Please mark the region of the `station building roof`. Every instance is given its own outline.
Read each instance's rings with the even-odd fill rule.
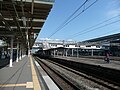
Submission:
[[[88,40],[87,40],[80,42],[80,44],[89,45],[99,45],[97,46],[105,44],[110,44],[112,42],[119,42],[120,40],[120,33],[116,33],[118,34],[114,34],[106,36],[96,38]]]
[[[102,37],[97,38],[84,41],[85,42],[94,42],[107,40],[111,41],[112,40],[119,39],[120,37],[120,33],[118,33],[116,34],[110,35]]]
[[[54,3],[54,0],[0,0],[0,39],[4,40],[8,42],[10,42],[10,37],[14,37],[14,42],[16,41],[20,41],[18,42],[23,43],[23,45],[27,47],[27,43],[29,42],[30,43],[30,47],[31,49],[43,25],[44,24],[47,17]],[[28,36],[27,38],[27,34],[28,32]]]

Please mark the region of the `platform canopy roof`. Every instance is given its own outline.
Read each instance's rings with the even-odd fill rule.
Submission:
[[[54,1],[55,0],[0,0],[0,39],[7,41],[8,43],[10,42],[10,38],[13,37],[15,42],[19,41],[21,43],[26,47],[28,47],[28,41],[29,43],[30,48],[32,47],[37,37],[37,36],[41,29],[53,5]]]
[[[118,42],[120,40],[120,33],[117,33],[117,34],[112,34],[113,35],[103,36],[104,37],[94,38],[95,39],[85,40],[85,41],[81,42],[82,44],[90,45],[93,44],[93,45],[99,45],[103,43],[109,42],[110,43],[110,42],[114,42],[114,41]],[[116,41],[117,40],[117,41]]]

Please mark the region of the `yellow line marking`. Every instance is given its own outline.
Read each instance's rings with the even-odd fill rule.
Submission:
[[[2,87],[9,87],[20,86],[26,86],[26,84],[6,84],[4,85],[0,85]]]
[[[26,82],[28,83],[18,84],[8,84],[0,85],[0,87],[24,87],[29,88],[33,88],[33,82]]]
[[[41,89],[38,79],[35,69],[34,65],[33,64],[32,57],[30,56],[31,69],[32,73],[33,84],[34,86],[34,90],[41,90]]]
[[[26,87],[27,88],[33,88],[33,82],[27,82]]]

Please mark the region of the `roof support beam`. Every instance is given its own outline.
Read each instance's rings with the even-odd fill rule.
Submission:
[[[34,3],[44,4],[53,5],[53,4],[55,0],[44,1],[44,0],[43,1],[37,0],[35,0]],[[33,1],[31,0],[23,0],[23,2],[27,2],[31,3]],[[19,1],[21,0],[17,0],[15,1]]]
[[[12,28],[11,30],[10,26],[5,20],[1,13],[0,14],[1,19],[2,17],[2,21],[6,28],[10,31],[12,31]]]
[[[33,22],[45,22],[45,19],[33,19]],[[12,18],[3,18],[8,21],[12,21],[14,19]],[[22,21],[22,19],[18,19],[18,21]],[[31,19],[27,20],[30,21],[30,20]]]
[[[22,29],[30,29],[31,27],[19,27]],[[41,27],[32,27],[33,30],[34,29],[41,29]],[[17,27],[10,27],[13,29],[17,29]]]
[[[22,29],[27,29],[25,28],[29,29],[32,27],[19,27]],[[17,27],[16,26],[12,26],[9,28],[13,29],[17,29]],[[33,27],[33,29],[41,29],[43,27]],[[5,26],[0,26],[0,28],[5,28]]]
[[[32,16],[33,14],[34,10],[33,12],[34,8],[34,0],[32,0],[32,3],[31,12]]]
[[[20,31],[23,39],[25,42],[25,36],[24,36],[22,31],[21,30],[20,25],[18,21],[19,16],[18,15],[14,2],[14,0],[12,0],[12,3],[16,16],[17,17],[12,19],[15,20],[17,23],[18,30]]]

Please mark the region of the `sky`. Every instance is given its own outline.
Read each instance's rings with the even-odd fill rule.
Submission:
[[[42,39],[51,39],[68,40],[83,41],[91,39],[96,38],[113,34],[120,33],[120,12],[120,0],[89,0],[71,17],[67,24],[63,25],[65,21],[69,17],[87,0],[55,0],[55,2],[42,28],[37,39],[37,40]],[[93,3],[94,3],[90,8],[89,6]],[[86,10],[83,12],[81,11]],[[62,28],[59,27],[62,26]],[[88,9],[86,8],[89,7]]]

